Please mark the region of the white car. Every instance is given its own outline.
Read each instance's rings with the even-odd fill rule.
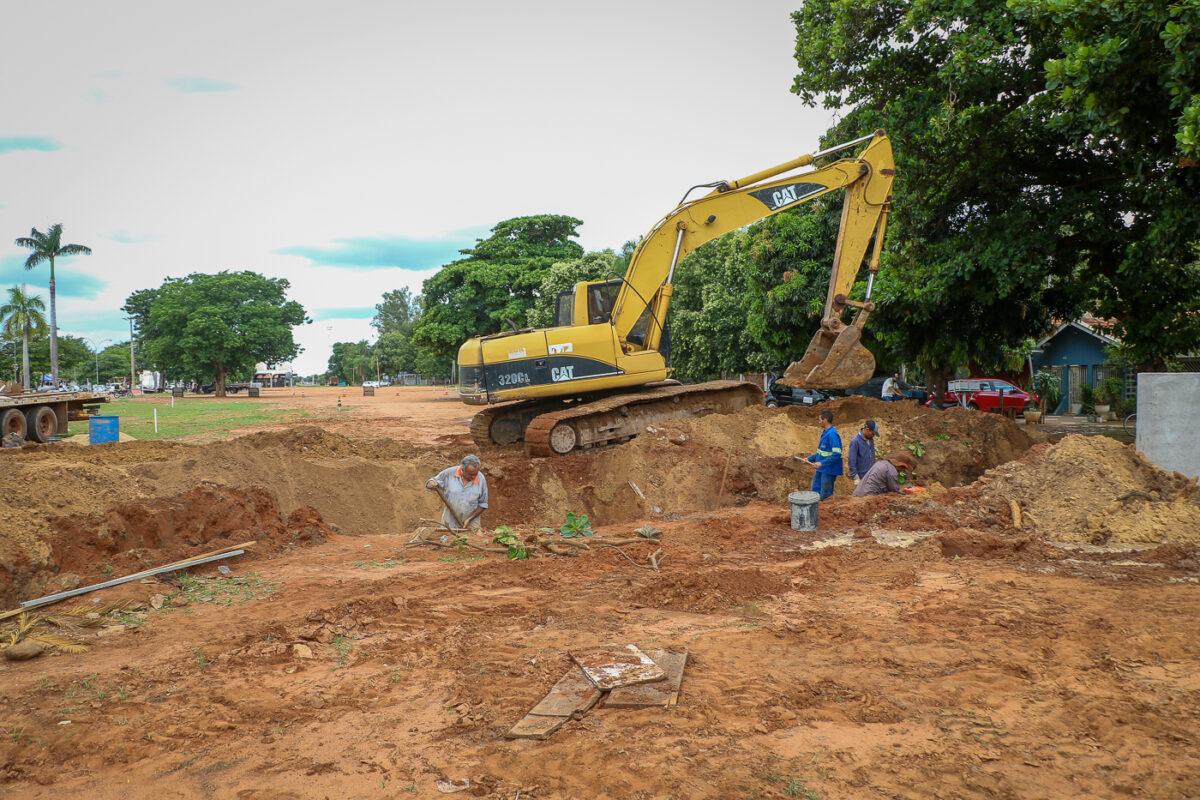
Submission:
[[[379,381],[364,381],[362,385],[363,388],[379,388]]]

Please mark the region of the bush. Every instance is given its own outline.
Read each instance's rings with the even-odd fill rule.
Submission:
[[[1110,405],[1113,410],[1119,412],[1123,403],[1124,395],[1124,381],[1118,377],[1109,377],[1103,381],[1100,390],[1101,395]]]
[[[1052,372],[1044,368],[1033,375],[1033,387],[1035,392],[1041,398],[1043,410],[1052,410],[1056,408],[1061,398],[1061,384],[1059,378]]]
[[[1091,416],[1096,413],[1095,404],[1096,406],[1096,392],[1094,387],[1089,384],[1082,384],[1080,388],[1079,394],[1081,406],[1081,414]]]

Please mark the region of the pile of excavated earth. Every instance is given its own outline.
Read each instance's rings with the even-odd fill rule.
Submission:
[[[0,607],[133,573],[240,542],[255,542],[224,577],[213,565],[192,569],[188,578],[143,579],[57,605],[59,634],[92,649],[78,654],[51,647],[32,661],[0,661],[6,717],[0,785],[11,796],[128,796],[128,791],[253,800],[330,796],[629,797],[1185,797],[1200,786],[1200,642],[1192,633],[1200,605],[1200,488],[1110,438],[1073,435],[1053,443],[1040,430],[997,415],[846,397],[827,404],[846,444],[867,418],[878,421],[877,452],[913,454],[923,494],[852,498],[847,479],[820,508],[817,532],[792,531],[786,495],[810,485],[819,409],[759,407],[655,425],[627,444],[556,459],[528,459],[519,445],[479,450],[492,495],[486,526],[509,525],[526,544],[557,535],[568,513],[587,514],[598,538],[562,554],[510,560],[489,534],[413,540],[440,516],[440,503],[423,482],[473,449],[464,436],[429,446],[293,426],[205,444],[135,442],[88,447],[46,446],[5,453],[0,478]],[[509,741],[504,735],[570,668],[569,650],[628,644],[690,653],[677,705],[667,709],[581,711],[547,741]],[[17,635],[13,617],[0,622],[0,649]]]

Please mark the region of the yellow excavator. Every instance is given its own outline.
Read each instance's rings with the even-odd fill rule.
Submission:
[[[636,248],[623,278],[579,284],[558,296],[554,328],[516,330],[469,339],[459,350],[459,394],[467,405],[492,405],[475,416],[470,429],[477,444],[508,444],[524,439],[529,455],[550,456],[628,440],[650,425],[672,418],[715,412],[729,412],[764,401],[761,388],[749,383],[724,380],[686,386],[672,380],[664,331],[675,269],[682,258],[707,241],[833,191],[846,190],[831,279],[822,322],[801,360],[790,365],[779,382],[798,388],[852,388],[871,378],[875,358],[859,342],[864,323],[875,305],[870,300],[889,211],[895,169],[890,141],[882,129],[870,135],[741,178],[693,187],[678,206],[651,229]],[[872,238],[874,242],[865,301],[848,298]],[[809,172],[779,177],[812,164],[816,159],[866,144],[857,157],[841,158]],[[697,188],[710,188],[709,192],[689,202],[688,196]],[[841,319],[846,308],[857,309],[850,325]]]

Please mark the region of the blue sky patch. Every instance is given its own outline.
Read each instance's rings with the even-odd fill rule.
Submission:
[[[45,152],[50,152],[62,149],[63,145],[53,138],[44,136],[0,136],[0,154],[30,150]]]
[[[202,93],[236,91],[239,87],[235,84],[210,78],[191,76],[168,78],[167,83],[177,90],[186,93]]]
[[[41,295],[48,308],[49,296],[48,284],[49,278],[49,266],[47,261],[28,271],[23,267],[28,255],[10,255],[0,257],[0,290],[25,282],[29,293]],[[57,297],[94,298],[108,283],[93,275],[75,269],[76,262],[87,256],[75,256],[62,260],[56,259],[55,269]]]
[[[315,265],[365,269],[398,268],[409,270],[421,270],[437,268],[462,257],[458,251],[476,246],[477,239],[486,237],[489,233],[488,227],[453,232],[445,237],[423,238],[399,236],[338,238],[329,246],[294,246],[275,250],[280,254],[301,256],[309,260]]]
[[[151,242],[158,238],[152,235],[143,235],[133,234],[123,230],[119,230],[108,234],[108,238],[115,242],[125,244],[135,244]]]
[[[336,307],[312,309],[309,313],[314,322],[335,319],[372,319],[376,313],[374,306],[367,307]]]

